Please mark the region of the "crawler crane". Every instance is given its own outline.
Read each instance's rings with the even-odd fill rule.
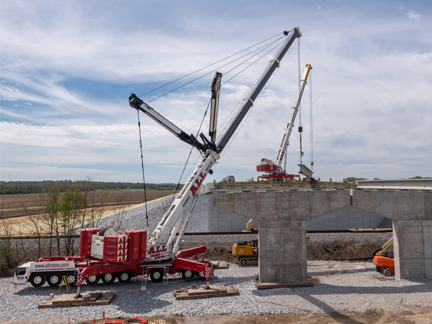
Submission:
[[[262,179],[269,180],[294,179],[296,176],[299,180],[301,175],[287,174],[286,171],[282,167],[282,162],[289,144],[289,139],[293,129],[295,120],[304,90],[307,83],[307,79],[312,66],[307,64],[302,78],[300,84],[296,99],[292,108],[290,117],[285,129],[276,157],[274,161],[266,158],[263,158],[258,166],[256,167],[258,172],[265,172],[265,174],[258,176],[258,180]],[[299,173],[304,175],[309,178],[312,178],[313,172],[303,164],[299,164],[300,168]],[[299,127],[299,132],[302,132],[302,126]]]

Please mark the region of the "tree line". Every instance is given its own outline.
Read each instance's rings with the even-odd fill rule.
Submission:
[[[93,190],[124,190],[143,189],[143,183],[117,182],[98,182],[90,180],[82,180],[78,181],[66,180],[60,180],[56,181],[50,180],[45,180],[43,181],[0,181],[0,194],[18,194],[41,193],[48,193],[51,189],[56,188],[61,192],[65,192],[69,190],[73,191],[77,189],[84,191]],[[147,183],[146,186],[147,190],[168,190],[175,189],[178,185],[171,183],[163,183],[159,184]]]
[[[78,245],[79,239],[75,236],[80,233],[79,228],[101,228],[104,213],[107,209],[109,190],[89,190],[93,184],[90,180],[82,190],[76,188],[62,193],[58,187],[51,188],[47,195],[41,193],[37,202],[37,207],[43,210],[43,214],[33,215],[30,207],[24,201],[22,204],[25,214],[21,222],[15,222],[10,218],[0,219],[0,273],[14,269],[19,262],[24,262],[29,259],[49,256],[76,255],[78,251]],[[110,218],[110,222],[104,222],[103,226],[112,228],[116,231],[124,230],[124,220],[129,207],[121,202],[126,198],[120,196],[118,206],[113,210],[114,216]],[[35,241],[30,246],[22,237],[33,236]]]

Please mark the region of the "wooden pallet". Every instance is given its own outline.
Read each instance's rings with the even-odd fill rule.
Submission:
[[[211,261],[212,265],[213,263],[213,268],[216,269],[228,269],[229,267],[229,263],[225,261]]]
[[[53,299],[49,298],[38,305],[38,309],[45,308],[49,308],[72,307],[84,306],[103,305],[108,305],[113,300],[116,295],[115,293],[82,293],[82,297],[75,299],[75,294],[67,294],[56,296]]]
[[[176,290],[174,293],[176,300],[199,299],[205,298],[222,297],[237,295],[239,295],[239,290],[232,286],[227,286],[220,285],[216,286],[210,286],[210,289],[205,289],[205,287],[199,287],[196,289],[191,288],[182,290]]]

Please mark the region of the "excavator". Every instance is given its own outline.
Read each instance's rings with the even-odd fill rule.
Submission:
[[[237,259],[240,265],[256,265],[258,262],[258,239],[248,241],[239,241],[233,244],[232,253]],[[310,237],[307,237],[307,242],[309,241]]]
[[[393,237],[387,241],[384,245],[373,252],[373,262],[376,267],[376,271],[378,272],[382,272],[384,276],[388,276],[387,277],[391,276],[395,273],[394,262],[394,258],[390,257],[387,256],[391,247],[393,247]]]

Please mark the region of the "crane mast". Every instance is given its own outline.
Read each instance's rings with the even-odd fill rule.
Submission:
[[[220,157],[221,153],[260,93],[270,78],[297,37],[301,36],[299,28],[297,27],[289,32],[285,31],[284,33],[287,38],[274,59],[270,61],[266,69],[261,75],[253,88],[222,136],[217,144],[215,144],[217,111],[219,99],[220,86],[222,74],[217,72],[212,83],[212,95],[210,123],[209,131],[210,139],[209,141],[201,132],[200,136],[204,143],[200,143],[193,135],[188,135],[158,113],[155,113],[154,109],[133,94],[129,98],[130,106],[138,110],[141,110],[182,140],[195,147],[204,153],[204,157],[185,184],[153,232],[148,239],[148,245],[155,247],[155,250],[162,250],[167,251],[166,259],[175,257],[176,250],[187,221],[190,216],[190,210],[185,216],[185,213],[197,192],[207,175],[213,173],[212,168]],[[178,231],[177,243],[174,246],[174,240]],[[151,253],[148,253],[148,260],[151,260]]]

